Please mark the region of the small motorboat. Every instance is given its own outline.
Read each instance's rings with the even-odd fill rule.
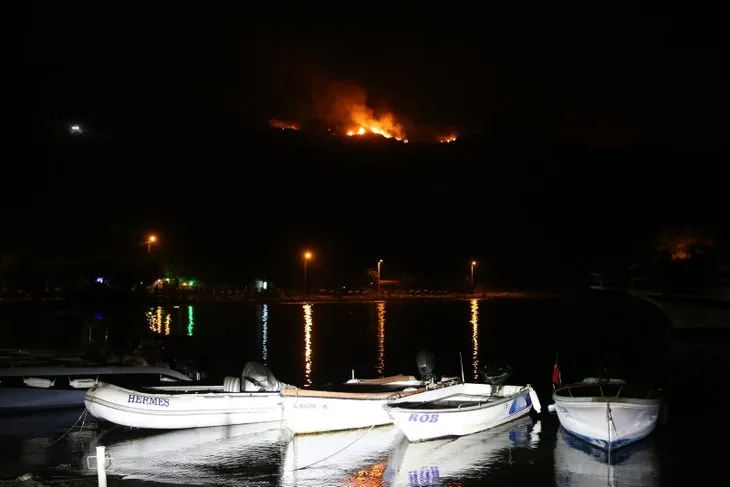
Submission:
[[[295,387],[278,381],[267,367],[255,362],[248,362],[244,367],[241,377],[225,377],[223,385],[203,385],[195,384],[146,387],[133,390],[111,384],[99,383],[89,389],[85,397],[85,406],[91,415],[120,425],[138,428],[165,429],[178,429],[260,423],[282,420],[283,409],[281,392]]]
[[[539,413],[541,409],[537,395],[531,386],[495,385],[476,383],[463,383],[413,394],[387,403],[384,408],[392,420],[411,442],[416,442],[454,436],[464,436],[493,428],[526,415],[533,408]]]
[[[647,389],[629,385],[622,379],[613,379],[588,378],[581,382],[558,387],[553,394],[554,405],[550,405],[549,410],[557,413],[560,422],[564,429],[573,435],[599,448],[609,451],[629,445],[649,435],[655,429],[659,416],[662,401],[659,390]]]
[[[348,385],[355,385],[358,389],[366,385],[372,386],[374,390],[365,392],[298,389],[282,390],[282,396],[285,410],[284,414],[286,425],[294,434],[320,433],[363,428],[392,424],[392,419],[383,408],[388,402],[432,389],[437,389],[452,384],[452,382],[434,382],[433,370],[434,364],[433,354],[422,349],[418,354],[416,359],[421,381],[411,376],[393,376],[388,378],[352,381],[348,381]]]
[[[392,420],[383,408],[386,403],[400,397],[408,396],[426,390],[410,388],[400,391],[364,392],[328,391],[324,390],[296,389],[287,389],[280,391],[284,409],[284,419],[286,427],[294,434],[321,433],[371,427],[392,424]]]

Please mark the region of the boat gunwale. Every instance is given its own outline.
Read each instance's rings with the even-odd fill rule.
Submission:
[[[98,391],[100,388],[112,389],[125,394],[134,394],[153,397],[164,397],[183,396],[209,398],[222,397],[239,397],[237,396],[252,397],[258,395],[281,395],[281,391],[249,391],[227,392],[222,390],[222,386],[214,385],[207,386],[193,385],[186,388],[186,386],[160,386],[163,387],[174,387],[185,388],[185,390],[176,391],[174,390],[160,390],[154,389],[154,392],[148,392],[155,386],[136,389],[130,389],[110,383],[100,382],[88,390]]]
[[[114,410],[127,413],[138,414],[145,416],[153,415],[154,416],[198,416],[228,414],[257,413],[262,411],[267,412],[271,407],[262,406],[251,408],[206,409],[185,410],[171,409],[158,410],[152,409],[142,409],[106,400],[106,399],[95,397],[87,397],[85,400],[85,406],[88,411],[89,407],[86,403],[91,403]],[[281,409],[281,403],[275,404]],[[279,422],[280,420],[270,420]],[[159,428],[163,429],[169,428]]]
[[[361,392],[314,390],[310,389],[293,388],[291,389],[285,389],[280,392],[282,397],[312,399],[340,399],[365,401],[386,400],[393,400],[409,396],[418,393],[425,392],[430,389],[425,388],[421,388],[411,391],[402,391]]]
[[[661,404],[662,400],[661,394],[662,390],[623,383],[577,382],[558,387],[553,391],[552,398],[555,403],[573,403],[577,404],[584,403],[615,403],[645,405]],[[582,396],[562,395],[567,392],[576,389],[592,387],[602,391],[601,385],[621,386],[617,395],[600,396],[596,395]],[[621,395],[624,385],[628,385],[631,389],[643,389],[647,391],[649,396],[653,394],[660,397],[648,397],[644,398],[638,397],[634,394],[628,395]]]
[[[445,413],[455,413],[467,411],[473,411],[486,409],[503,404],[525,394],[529,395],[529,388],[525,386],[523,390],[517,392],[509,396],[497,396],[499,399],[495,401],[488,400],[484,402],[480,402],[470,406],[435,408],[410,408],[402,407],[403,404],[409,404],[408,401],[392,404],[387,404],[384,406],[389,412],[391,410],[404,413],[414,413],[431,414],[436,413],[440,414]],[[462,393],[457,393],[432,401],[427,401],[431,403],[436,403],[455,396],[466,395]],[[533,407],[531,402],[530,407]],[[426,403],[426,401],[421,402]]]

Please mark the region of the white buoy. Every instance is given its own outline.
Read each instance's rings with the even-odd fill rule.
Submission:
[[[97,454],[96,457],[97,468],[98,484],[99,487],[107,487],[106,469],[105,446],[97,446],[96,449]]]

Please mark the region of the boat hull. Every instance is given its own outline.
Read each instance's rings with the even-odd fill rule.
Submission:
[[[199,389],[192,393],[171,393],[161,394],[136,391],[108,384],[100,384],[91,388],[86,394],[84,402],[87,410],[95,417],[120,425],[138,428],[161,429],[179,429],[259,423],[282,420],[282,408],[280,392],[223,392],[218,388],[209,393]],[[184,386],[178,388],[183,391]],[[173,388],[167,388],[172,392]]]
[[[555,397],[555,409],[562,427],[568,432],[592,445],[605,450],[612,450],[626,446],[642,439],[652,433],[656,426],[660,410],[660,401],[643,401],[639,403],[634,402],[630,399],[623,399],[619,402],[609,402],[596,397],[594,401],[579,402],[562,399]],[[609,413],[613,423],[609,430]]]
[[[284,391],[283,398],[285,425],[294,434],[304,434],[329,432],[363,428],[392,424],[392,420],[383,408],[386,403],[394,398],[407,393],[334,393],[326,391],[296,390],[292,391]]]
[[[401,408],[395,403],[386,405],[385,409],[396,425],[400,429],[410,442],[419,442],[448,437],[469,435],[493,428],[525,416],[532,410],[531,388],[526,387],[507,397],[462,408],[440,408],[436,407],[420,408]],[[451,401],[459,401],[467,398],[472,400],[480,386],[488,394],[490,386],[477,384],[462,384],[436,391],[430,391],[411,397],[408,401],[430,400],[428,395],[435,393],[443,394],[449,392]]]

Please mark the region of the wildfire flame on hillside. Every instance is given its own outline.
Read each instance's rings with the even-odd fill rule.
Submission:
[[[442,143],[451,143],[456,141],[457,139],[457,135],[455,134],[450,134],[450,135],[443,137],[439,138],[439,142]]]
[[[287,122],[277,119],[270,119],[269,124],[273,127],[278,128],[282,130],[299,130],[299,125],[295,123],[291,122]]]
[[[403,126],[397,122],[393,114],[389,112],[378,114],[367,105],[367,96],[364,90],[355,84],[348,84],[340,83],[331,85],[326,95],[317,101],[317,109],[326,120],[343,129],[344,134],[351,137],[373,134],[389,139],[393,139],[408,143]]]

